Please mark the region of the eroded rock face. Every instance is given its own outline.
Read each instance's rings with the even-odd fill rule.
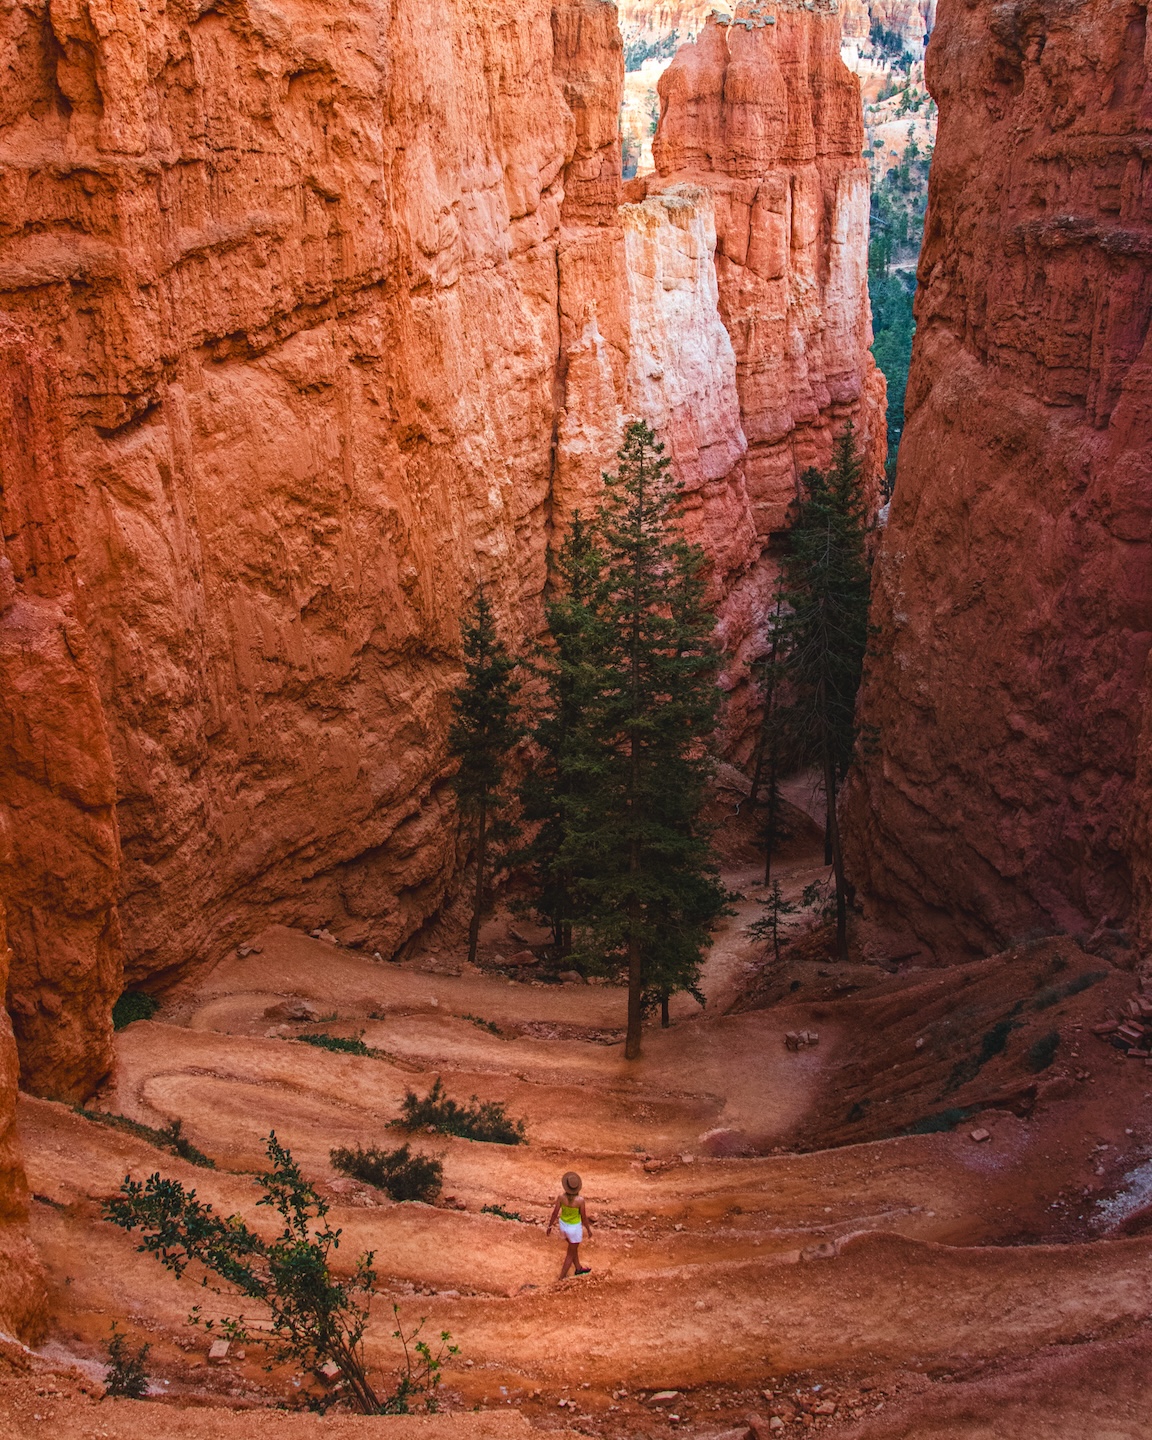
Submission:
[[[720,313],[734,345],[743,430],[748,441],[747,487],[761,536],[783,527],[803,467],[828,463],[833,437],[849,420],[856,424],[872,478],[882,468],[884,382],[870,354],[871,328],[866,279],[869,198],[858,81],[841,62],[839,18],[832,0],[820,0],[810,8],[793,0],[769,8],[742,3],[729,26],[710,18],[696,42],[682,47],[660,81],[661,118],[653,150],[662,185],[683,181],[707,187],[715,199]]]
[[[900,36],[908,50],[915,56],[919,55],[927,37],[935,26],[936,0],[844,0],[841,6],[843,32],[846,37],[867,39],[870,33],[871,25],[875,23]]]
[[[928,51],[928,79],[941,111],[917,301],[917,331],[896,490],[876,572],[874,618],[880,630],[862,696],[862,721],[878,732],[846,800],[845,831],[853,875],[878,919],[904,917],[939,953],[993,949],[1036,930],[1083,933],[1132,923],[1133,880],[1145,915],[1149,908],[1150,697],[1147,660],[1152,630],[1152,204],[1147,157],[1152,99],[1144,13],[1122,3],[973,5],[947,0]]]
[[[666,138],[667,174],[621,207],[618,119],[623,63],[614,7],[597,0],[461,0],[431,9],[421,0],[200,12],[78,3],[12,10],[1,22],[11,64],[0,108],[0,305],[60,366],[59,381],[26,349],[4,371],[8,409],[22,414],[51,383],[53,464],[43,471],[34,434],[4,477],[9,695],[7,807],[41,817],[15,837],[8,892],[15,959],[11,997],[29,1085],[48,1093],[85,1094],[108,1066],[107,1008],[120,986],[119,923],[128,982],[156,984],[277,919],[394,953],[444,900],[459,863],[444,744],[463,613],[482,579],[513,647],[540,631],[548,549],[574,509],[591,510],[627,417],[641,414],[664,432],[688,492],[688,528],[707,548],[728,651],[737,660],[755,643],[768,588],[763,541],[783,517],[798,465],[826,457],[834,425],[856,416],[867,438],[878,380],[866,353],[865,236],[858,223],[859,95],[835,56],[835,16],[796,9],[765,51],[763,30],[709,33],[714,95],[694,116],[672,107]],[[25,558],[49,537],[58,559],[50,583]],[[718,126],[724,149],[701,161],[694,125]],[[764,141],[782,103],[792,119]]]
[[[19,1067],[16,1046],[6,1012],[0,1005],[0,1330],[30,1343],[40,1339],[46,1319],[46,1301],[43,1272],[26,1230],[28,1193],[15,1125]],[[0,896],[0,987],[6,981],[11,955],[7,942],[4,906]],[[6,829],[0,827],[0,857],[4,856],[8,840]]]
[[[0,330],[0,559],[0,818],[7,816],[7,840],[0,848],[0,897],[7,905],[7,930],[16,958],[7,977],[7,1001],[20,1045],[22,1085],[35,1093],[74,1100],[88,1096],[106,1075],[112,1062],[110,1008],[121,989],[123,963],[116,898],[120,876],[113,765],[85,630],[86,602],[75,582],[74,484],[61,449],[59,415],[63,399],[52,359],[14,329]]]

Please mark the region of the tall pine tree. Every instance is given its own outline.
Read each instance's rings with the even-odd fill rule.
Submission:
[[[795,749],[795,709],[792,703],[789,669],[791,658],[791,614],[785,612],[783,587],[778,590],[774,611],[768,622],[767,651],[758,666],[762,704],[762,718],[756,749],[750,801],[755,806],[764,794],[765,814],[762,836],[765,846],[765,886],[770,882],[773,853],[778,843],[790,835],[783,817],[783,802],[780,783]]]
[[[869,571],[866,550],[867,513],[861,486],[862,464],[856,451],[853,429],[850,423],[835,443],[832,466],[826,473],[814,468],[804,472],[798,517],[789,534],[789,550],[783,566],[785,602],[791,612],[789,669],[798,699],[797,711],[811,759],[819,765],[825,790],[828,833],[836,886],[837,946],[841,960],[847,960],[847,894],[837,814],[837,791],[850,763],[855,739],[855,707],[868,637]]]
[[[712,921],[723,911],[724,898],[699,821],[709,767],[707,744],[715,725],[717,656],[712,638],[715,620],[704,603],[703,552],[685,542],[675,526],[679,495],[661,446],[645,423],[628,425],[615,474],[604,476],[607,496],[595,522],[602,568],[588,594],[590,644],[582,698],[586,736],[578,761],[580,782],[568,799],[564,855],[587,913],[578,921],[582,947],[602,962],[625,968],[628,979],[627,1059],[639,1056],[644,1011],[679,990],[698,992],[699,969]]]
[[[473,907],[469,932],[469,961],[475,963],[480,924],[486,901],[491,843],[507,839],[509,829],[504,814],[508,800],[502,789],[509,755],[524,733],[515,708],[521,683],[515,673],[516,664],[498,637],[490,605],[482,587],[478,591],[472,616],[463,629],[464,677],[453,693],[449,746],[460,761],[453,782],[462,819],[470,828],[476,867]]]
[[[588,707],[594,675],[591,663],[596,653],[596,618],[590,600],[604,560],[593,529],[577,511],[553,568],[558,591],[545,607],[552,645],[540,649],[535,668],[543,690],[530,732],[534,750],[518,789],[523,819],[538,828],[517,858],[532,880],[535,912],[551,928],[556,954],[568,955],[573,944],[573,924],[581,912],[570,848],[565,843],[569,812],[577,804],[587,773],[589,744]]]

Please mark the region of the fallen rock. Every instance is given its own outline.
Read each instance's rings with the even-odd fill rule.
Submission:
[[[314,1022],[320,1019],[320,1011],[313,1005],[303,1000],[284,1000],[265,1009],[263,1018],[280,1022]]]
[[[539,958],[530,950],[526,949],[516,953],[502,961],[505,966],[534,966],[540,963]]]
[[[668,1390],[655,1393],[649,1397],[649,1403],[654,1404],[668,1403],[678,1398],[680,1392],[673,1390]]]
[[[338,938],[331,932],[326,929],[318,929],[310,932],[312,937],[331,944],[339,944]]]
[[[804,1248],[800,1251],[801,1259],[807,1262],[836,1258],[838,1252],[834,1242],[821,1242]]]
[[[584,977],[576,971],[566,971],[559,974],[559,979],[564,982],[581,984],[585,983]]]
[[[319,1367],[319,1374],[327,1383],[331,1384],[341,1377],[341,1370],[333,1361],[329,1360]]]
[[[970,1132],[970,1138],[973,1142],[982,1143],[991,1140],[991,1134],[987,1129],[978,1128]]]
[[[230,1342],[223,1339],[217,1339],[210,1345],[207,1358],[209,1363],[216,1365],[222,1364],[227,1360],[230,1349]]]

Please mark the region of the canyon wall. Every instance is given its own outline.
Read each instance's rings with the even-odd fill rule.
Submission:
[[[841,7],[843,32],[846,37],[866,40],[870,34],[871,24],[875,23],[900,36],[914,57],[918,57],[935,24],[937,0],[843,0]]]
[[[869,192],[858,81],[840,61],[840,23],[834,0],[792,0],[769,8],[741,3],[731,24],[712,17],[694,43],[682,47],[660,81],[661,118],[653,150],[659,176],[647,182],[649,192],[688,182],[709,190],[715,207],[719,311],[733,344],[743,429],[749,446],[744,467],[757,530],[763,538],[782,528],[803,468],[828,461],[834,436],[851,420],[856,426],[873,484],[883,465],[884,382],[872,359],[866,272]]]
[[[668,108],[662,176],[622,205],[618,121],[624,58],[614,7],[599,0],[458,0],[431,13],[421,0],[211,9],[75,0],[10,9],[2,22],[9,78],[0,106],[0,309],[6,317],[0,400],[14,443],[3,458],[2,729],[12,862],[0,869],[15,956],[8,992],[28,1088],[73,1099],[90,1092],[109,1067],[108,1008],[123,982],[159,984],[277,918],[392,955],[439,907],[459,866],[444,739],[462,615],[482,579],[512,646],[540,632],[549,544],[575,508],[592,509],[627,417],[640,414],[663,431],[688,495],[688,530],[707,547],[732,677],[755,644],[771,578],[761,554],[795,490],[796,467],[827,456],[833,427],[854,416],[874,454],[884,430],[868,343],[858,93],[836,58],[835,16],[795,7],[772,34],[711,26],[703,46],[712,91],[697,117]],[[705,162],[690,130],[717,125],[725,145]]]
[[[46,1317],[46,1298],[43,1273],[27,1232],[28,1193],[15,1126],[19,1062],[14,1037],[4,1008],[0,1005],[0,1339],[10,1336],[30,1343],[40,1339]],[[7,942],[4,906],[0,896],[0,987],[6,982],[11,955]],[[6,858],[8,835],[0,816],[0,858]]]
[[[845,801],[845,842],[853,875],[871,914],[885,923],[903,919],[940,955],[994,949],[1035,931],[1089,932],[1141,923],[1149,934],[1152,744],[1148,656],[1152,630],[1152,80],[1146,10],[1126,0],[998,5],[944,0],[928,53],[928,81],[941,110],[916,304],[917,329],[895,495],[874,575],[876,639],[862,694],[861,721],[871,737]]]

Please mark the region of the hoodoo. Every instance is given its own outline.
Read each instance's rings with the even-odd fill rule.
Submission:
[[[1086,5],[951,5],[943,9],[928,51],[928,78],[941,111],[916,307],[917,329],[897,483],[874,579],[876,639],[862,697],[861,723],[875,739],[861,754],[845,817],[852,868],[868,909],[879,919],[907,924],[934,947],[989,951],[1029,934],[1149,925],[1152,755],[1148,655],[1152,629],[1152,338],[1152,228],[1147,159],[1152,101],[1144,9],[1098,0]]]

